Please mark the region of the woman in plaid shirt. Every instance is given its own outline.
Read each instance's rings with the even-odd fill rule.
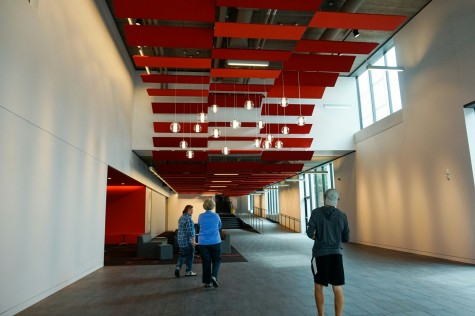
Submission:
[[[194,223],[192,219],[193,209],[193,205],[187,205],[183,211],[183,214],[180,218],[178,222],[178,227],[177,240],[180,251],[177,266],[176,264],[175,275],[176,277],[180,277],[180,271],[182,266],[185,261],[186,264],[186,271],[185,276],[196,276],[197,274],[192,271],[192,267],[193,263],[195,246],[196,245],[195,238],[195,232]]]

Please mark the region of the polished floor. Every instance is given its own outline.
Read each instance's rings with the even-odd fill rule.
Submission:
[[[312,241],[304,235],[290,232],[273,223],[266,222],[263,235],[241,230],[229,230],[232,244],[249,262],[222,264],[219,277],[219,288],[203,288],[201,281],[201,265],[194,265],[194,271],[198,272],[198,277],[174,278],[174,265],[104,267],[29,308],[19,315],[184,315],[270,315],[275,316],[316,315],[310,266]],[[344,315],[475,315],[475,266],[462,264],[416,255],[348,243],[343,251],[346,277]],[[332,304],[333,296],[329,287],[325,292],[325,315],[334,315]]]

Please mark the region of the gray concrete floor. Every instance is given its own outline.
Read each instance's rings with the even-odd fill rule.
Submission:
[[[312,240],[301,234],[290,232],[273,223],[266,222],[263,235],[241,230],[228,230],[232,245],[249,261],[244,263],[222,263],[219,277],[219,288],[204,289],[201,280],[201,265],[195,265],[193,270],[198,273],[198,277],[174,278],[174,265],[104,267],[45,299],[24,311],[18,315],[254,315],[288,316],[293,315],[316,315],[313,291],[313,280],[310,269]],[[344,289],[345,298],[344,315],[475,315],[475,267],[438,259],[350,243],[344,246],[344,259],[346,282]],[[330,287],[325,292],[325,315],[334,315],[332,304],[333,296]]]

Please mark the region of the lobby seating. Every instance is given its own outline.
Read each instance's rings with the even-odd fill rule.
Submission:
[[[162,260],[167,259],[173,259],[173,246],[167,243],[167,238],[163,237],[154,237],[153,239],[150,233],[148,233],[137,236],[137,257],[154,257],[158,258]]]

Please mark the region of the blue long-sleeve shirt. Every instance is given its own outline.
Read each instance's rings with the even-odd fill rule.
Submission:
[[[199,227],[199,234],[198,243],[201,245],[210,245],[217,244],[221,242],[219,231],[222,227],[222,223],[220,218],[218,214],[214,213],[210,210],[209,210],[199,215],[198,221]]]
[[[315,240],[312,251],[313,257],[317,257],[332,254],[342,254],[342,248],[341,243],[349,242],[349,236],[350,232],[346,214],[333,206],[325,206],[313,210],[308,225],[307,232],[307,236]]]

